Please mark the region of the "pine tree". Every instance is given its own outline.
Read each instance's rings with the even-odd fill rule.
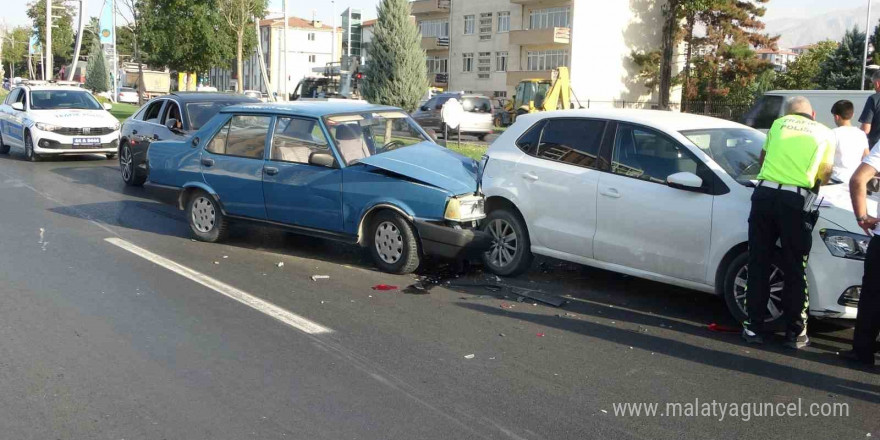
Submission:
[[[88,89],[95,93],[105,92],[109,90],[109,77],[106,62],[103,51],[100,46],[99,39],[95,37],[92,44],[86,68],[86,80],[84,86]]]
[[[838,47],[820,64],[820,71],[816,81],[820,89],[835,90],[859,90],[862,75],[863,61],[863,54],[866,34],[855,27],[847,31]]]
[[[369,64],[364,83],[364,98],[373,103],[400,107],[408,111],[413,111],[429,86],[425,61],[425,51],[421,49],[421,41],[419,31],[416,25],[410,18],[410,3],[406,0],[383,0],[378,8],[378,16],[374,31],[372,42],[368,49]]]
[[[789,90],[811,90],[819,88],[817,80],[822,63],[836,50],[839,43],[827,40],[816,44],[794,60],[788,63],[784,72],[780,73],[775,80],[774,88]]]

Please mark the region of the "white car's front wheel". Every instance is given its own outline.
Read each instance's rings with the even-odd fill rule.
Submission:
[[[747,319],[746,303],[748,272],[748,252],[743,252],[731,261],[727,268],[723,286],[724,298],[730,312],[739,323]],[[779,257],[774,256],[771,260],[770,278],[769,282],[770,288],[770,297],[767,304],[768,316],[765,322],[769,324],[780,322],[783,316],[783,301],[782,297],[784,285],[784,274],[780,268]]]
[[[40,158],[38,154],[36,154],[34,150],[32,137],[30,133],[25,133],[24,137],[25,145],[25,156],[28,161],[33,162],[39,161]]]

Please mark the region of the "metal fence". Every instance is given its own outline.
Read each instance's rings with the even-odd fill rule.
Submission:
[[[751,108],[751,104],[736,104],[719,101],[685,101],[678,103],[670,103],[670,108],[674,111],[679,111],[689,113],[709,116],[734,121],[739,121],[744,114]],[[575,106],[579,105],[585,108],[616,108],[639,109],[658,109],[660,108],[657,102],[632,101],[620,100],[607,101],[589,100],[575,101]]]

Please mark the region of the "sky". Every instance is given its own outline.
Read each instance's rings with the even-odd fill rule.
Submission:
[[[852,9],[866,5],[868,0],[771,0],[767,5],[768,11],[765,19],[803,18],[828,13],[838,10]],[[331,22],[333,7],[330,0],[288,0],[289,15],[310,19],[314,10],[317,18],[327,23]],[[5,7],[6,15],[0,18],[0,22],[9,25],[26,25],[30,23],[26,14],[27,4],[30,0],[2,0],[8,6]],[[363,16],[367,19],[376,17],[375,8],[380,0],[337,0],[334,5],[338,15],[347,7],[360,8],[363,12]],[[87,15],[92,16],[98,16],[104,0],[84,0],[87,6]],[[280,11],[282,6],[282,0],[270,0],[270,9]],[[880,17],[880,0],[873,0],[875,8],[873,13]]]

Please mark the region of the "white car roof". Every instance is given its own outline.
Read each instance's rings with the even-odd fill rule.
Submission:
[[[744,125],[722,119],[699,115],[669,111],[630,109],[573,109],[542,112],[523,115],[517,118],[517,123],[521,120],[527,121],[529,126],[543,118],[576,117],[609,119],[643,125],[673,132],[685,130],[716,128],[750,128]]]
[[[32,91],[37,90],[60,90],[81,91],[88,92],[88,90],[80,87],[72,86],[50,85],[23,85],[21,86]]]

